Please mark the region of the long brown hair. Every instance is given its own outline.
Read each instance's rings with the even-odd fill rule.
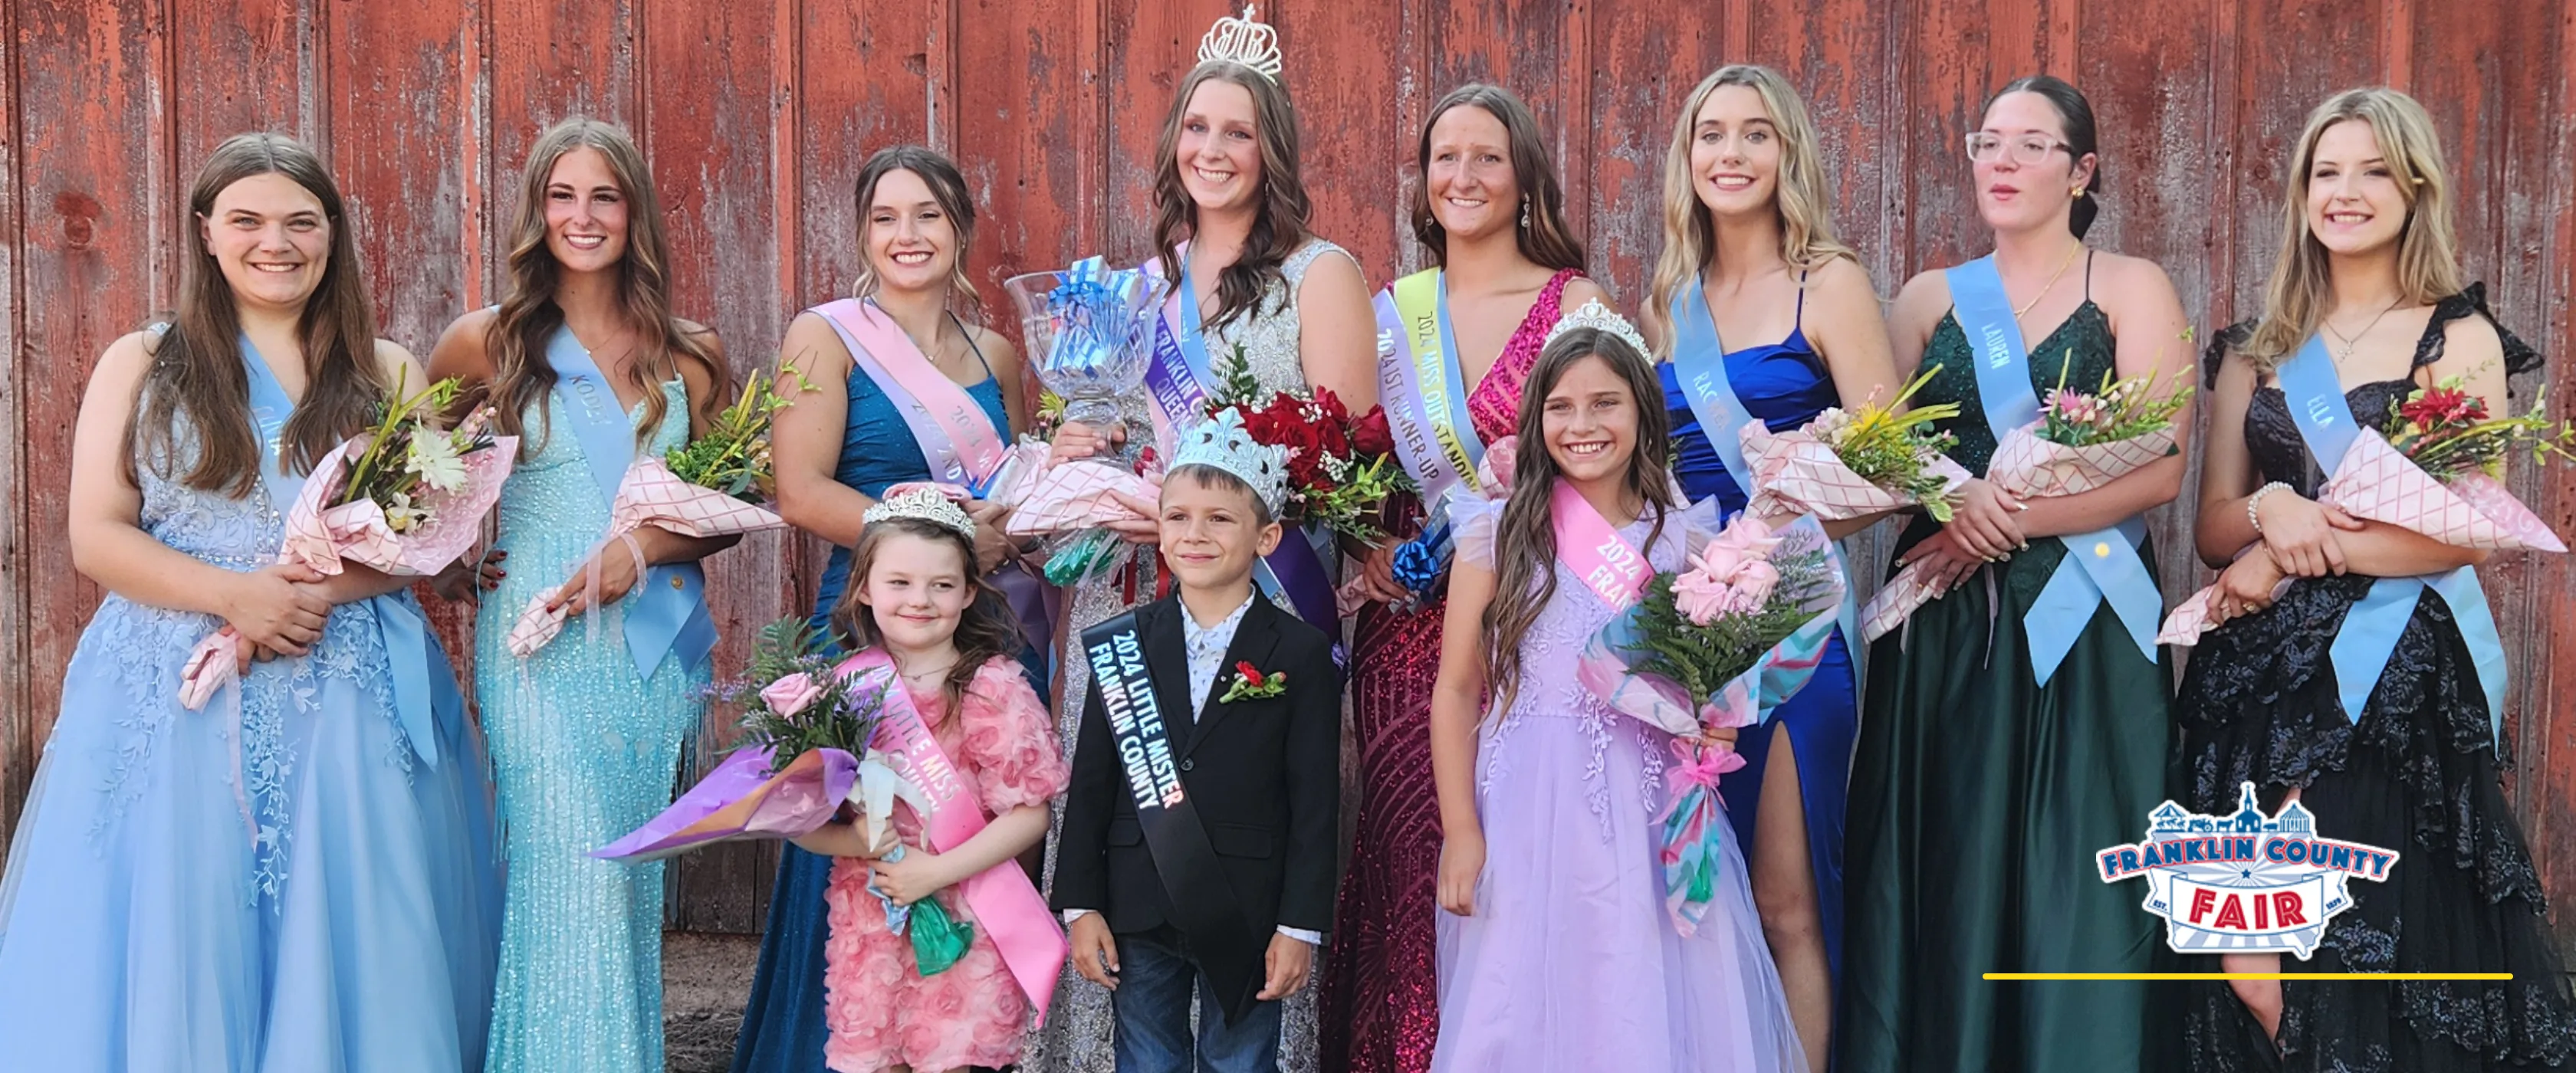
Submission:
[[[1759,96],[1780,140],[1780,160],[1772,202],[1780,230],[1780,257],[1801,275],[1818,270],[1835,258],[1858,259],[1852,250],[1837,241],[1832,226],[1818,131],[1794,88],[1777,71],[1758,65],[1728,65],[1707,76],[1686,99],[1675,125],[1663,170],[1663,244],[1639,321],[1658,352],[1669,353],[1673,343],[1672,303],[1685,286],[1694,285],[1715,258],[1713,217],[1697,194],[1691,168],[1691,142],[1701,108],[1718,89],[1731,85],[1751,89]]]
[[[495,372],[488,394],[497,411],[493,423],[502,434],[525,436],[524,414],[553,388],[557,378],[544,353],[549,339],[565,320],[553,297],[562,268],[547,245],[547,189],[558,160],[572,151],[586,148],[600,152],[629,208],[625,253],[619,263],[619,302],[627,324],[640,335],[637,357],[629,366],[629,383],[642,389],[644,411],[637,443],[647,443],[666,415],[667,404],[659,385],[677,377],[681,359],[700,363],[721,392],[729,381],[706,338],[684,329],[670,310],[667,248],[658,197],[642,153],[621,127],[584,118],[571,118],[550,127],[533,145],[523,172],[522,200],[509,225],[508,286],[486,340]],[[699,412],[711,412],[723,399],[691,400]],[[533,454],[535,436],[522,441],[522,454]]]
[[[218,196],[238,181],[272,173],[293,181],[320,202],[329,232],[329,253],[320,282],[301,308],[297,332],[308,384],[281,431],[280,460],[301,472],[367,425],[370,412],[392,389],[376,359],[375,326],[342,196],[316,153],[283,134],[255,133],[233,136],[217,147],[201,168],[191,191],[181,289],[170,329],[157,340],[144,381],[141,412],[126,427],[127,458],[147,457],[155,472],[168,477],[178,456],[176,419],[184,417],[197,441],[197,459],[181,480],[187,487],[239,497],[257,487],[261,448],[253,429],[239,315],[234,294],[204,236]]]
[[[1194,67],[1178,87],[1159,137],[1152,199],[1154,215],[1153,239],[1167,280],[1179,281],[1182,269],[1174,247],[1195,228],[1197,208],[1184,186],[1176,152],[1188,106],[1198,87],[1215,80],[1243,86],[1252,98],[1262,173],[1255,221],[1238,259],[1220,273],[1217,289],[1218,311],[1203,324],[1211,330],[1240,316],[1259,315],[1258,305],[1272,280],[1284,279],[1282,267],[1286,259],[1310,239],[1311,202],[1301,180],[1298,122],[1287,91],[1259,71],[1232,60],[1209,60]]]
[[[2398,241],[2397,281],[2401,293],[2410,304],[2430,304],[2463,290],[2449,188],[2439,137],[2430,116],[2414,98],[2389,88],[2362,88],[2340,92],[2313,111],[2297,145],[2284,185],[2281,243],[2268,284],[2262,316],[2242,351],[2258,372],[2269,372],[2315,333],[2329,303],[2332,271],[2325,249],[2309,229],[2307,213],[2310,179],[2317,147],[2327,129],[2350,119],[2368,124],[2408,209]]]
[[[1550,340],[1535,363],[1523,389],[1517,434],[1519,443],[1510,493],[1495,533],[1496,588],[1482,615],[1487,682],[1494,700],[1486,714],[1508,711],[1524,670],[1521,645],[1557,590],[1555,541],[1551,503],[1560,468],[1546,447],[1545,400],[1570,367],[1588,358],[1601,358],[1630,390],[1637,421],[1633,451],[1623,478],[1623,491],[1654,511],[1655,521],[1643,550],[1649,553],[1659,541],[1669,513],[1678,508],[1669,475],[1670,429],[1654,364],[1620,336],[1596,327],[1569,328]]]
[[[864,299],[874,294],[878,284],[876,268],[869,256],[870,209],[879,184],[890,174],[903,170],[920,178],[954,231],[955,257],[949,282],[951,310],[962,303],[980,322],[982,311],[981,298],[966,267],[977,221],[974,200],[959,169],[946,155],[921,145],[898,145],[876,151],[862,166],[855,182],[855,205],[861,257],[853,295]]]
[[[1473,82],[1454,89],[1436,103],[1426,117],[1418,142],[1417,174],[1411,215],[1413,230],[1436,264],[1445,267],[1445,231],[1432,211],[1428,177],[1432,131],[1441,117],[1457,107],[1475,107],[1492,115],[1505,127],[1515,182],[1528,201],[1529,226],[1517,229],[1517,248],[1528,259],[1550,269],[1587,271],[1583,246],[1573,238],[1564,216],[1564,197],[1541,125],[1526,104],[1504,87]]]
[[[942,685],[951,713],[979,669],[995,657],[1015,657],[1024,642],[1017,623],[1000,596],[981,576],[972,542],[962,534],[938,523],[918,518],[896,517],[867,522],[853,551],[846,585],[831,613],[831,624],[846,649],[854,652],[880,644],[883,636],[870,606],[859,600],[883,543],[896,536],[909,536],[952,547],[959,556],[970,597],[953,638],[960,657]]]

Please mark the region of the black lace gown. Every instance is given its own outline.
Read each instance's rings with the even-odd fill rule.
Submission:
[[[2367,593],[2374,578],[2349,575],[2297,580],[2275,605],[2205,635],[2190,660],[2175,710],[2183,732],[2182,801],[2197,812],[2223,814],[2235,809],[2240,782],[2255,782],[2269,812],[2296,786],[2323,836],[2397,849],[2402,857],[2386,882],[2351,881],[2354,907],[2334,917],[2311,960],[2283,959],[2287,972],[2512,972],[2512,981],[2285,982],[2277,1052],[2225,982],[2195,983],[2185,1032],[2193,1070],[2210,1073],[2269,1070],[2408,1073],[2562,1067],[2576,1051],[2576,1012],[2547,931],[2544,894],[2499,779],[2510,753],[2492,738],[2487,703],[2451,609],[2430,589],[2422,595],[2358,722],[2341,711],[2327,652],[2346,611]],[[2250,455],[2266,481],[2281,480],[2312,497],[2322,479],[2276,387],[2263,387],[2252,398],[2244,429]],[[2478,287],[2439,304],[2414,357],[2417,369],[2440,359],[2447,323],[2487,312]],[[2357,420],[2387,428],[2390,406],[2414,387],[2407,379],[2352,387],[2346,398]],[[2516,373],[2538,365],[2539,356],[2507,334],[2507,367]],[[2218,971],[2217,956],[2192,957],[2192,971]],[[2213,372],[2228,336],[2211,350]]]

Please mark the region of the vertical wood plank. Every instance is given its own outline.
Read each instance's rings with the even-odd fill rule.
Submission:
[[[1101,77],[1105,90],[1106,250],[1114,264],[1134,262],[1159,254],[1153,244],[1152,186],[1162,161],[1156,156],[1161,130],[1180,82],[1196,64],[1197,45],[1217,18],[1239,14],[1231,0],[1107,0],[1103,15],[1112,32],[1104,35]]]
[[[167,113],[154,102],[167,97],[167,26],[156,0],[57,0],[16,4],[13,58],[18,121],[17,160],[23,217],[19,354],[45,356],[18,364],[15,400],[24,441],[37,446],[23,457],[22,499],[13,507],[26,536],[17,562],[26,610],[23,747],[38,749],[58,712],[63,670],[100,591],[74,571],[65,539],[70,446],[86,377],[102,350],[168,300],[169,288],[158,268],[171,263],[179,194],[169,173]],[[11,766],[0,789],[19,802],[34,771],[31,756]]]
[[[779,292],[780,233],[775,217],[772,93],[780,27],[774,8],[710,0],[659,0],[641,10],[639,60],[644,79],[639,136],[647,147],[666,221],[674,312],[715,328],[725,340],[737,381],[743,371],[769,366],[782,330],[785,299]],[[782,533],[755,534],[709,562],[711,603],[723,639],[714,658],[720,672],[747,664],[750,640],[759,627],[790,612],[795,592],[789,545]],[[690,930],[757,932],[764,915],[770,871],[757,847],[727,846],[681,858],[667,872],[673,893],[665,917],[671,925]],[[679,785],[686,787],[712,760],[728,714],[710,710],[707,733],[684,766]]]
[[[314,123],[315,66],[309,9],[314,0],[214,0],[175,7],[172,28],[175,54],[190,57],[222,57],[218,62],[182,62],[173,66],[178,129],[178,169],[182,197],[187,177],[216,145],[234,134],[256,131],[289,133],[327,153],[328,140]]]
[[[1575,130],[1577,155],[1586,161],[1588,200],[1573,207],[1589,220],[1584,235],[1594,277],[1613,290],[1618,307],[1633,314],[1646,302],[1651,273],[1663,245],[1664,172],[1672,128],[1697,81],[1728,61],[1718,39],[1723,24],[1718,19],[1673,20],[1669,8],[1646,0],[1601,0],[1591,8],[1590,48],[1614,62],[1574,65],[1584,75],[1580,90],[1589,120]]]
[[[375,301],[379,333],[424,359],[445,326],[466,307],[467,263],[458,256],[464,237],[466,130],[455,123],[472,88],[462,84],[459,28],[467,14],[463,0],[408,0],[400,5],[336,5],[325,29],[328,48],[336,58],[323,91],[328,107],[333,171],[348,200],[369,292]]]
[[[2562,164],[2576,150],[2576,8],[2546,0],[2528,0],[2517,25],[2556,44],[2554,100],[2530,142],[2521,145],[2506,181],[2515,206],[2505,225],[2511,235],[2531,237],[2540,244],[2531,286],[2542,298],[2531,313],[2547,326],[2533,328],[2551,362],[2548,367],[2554,417],[2562,421],[2576,415],[2569,393],[2576,390],[2576,319],[2571,319],[2568,294],[2576,285],[2576,182],[2569,179]],[[2518,669],[2528,673],[2532,703],[2519,729],[2521,775],[2516,784],[2531,813],[2527,832],[2536,847],[2544,889],[2561,894],[2576,887],[2576,762],[2576,672],[2576,629],[2576,568],[2559,557],[2532,587],[2529,632],[2539,637],[2562,639]],[[2543,482],[2536,508],[2558,533],[2576,532],[2576,492],[2564,478]],[[2556,925],[2562,955],[2576,948],[2576,922],[2561,916]]]
[[[21,270],[23,219],[17,65],[19,5],[0,5],[0,136],[0,205],[0,305],[0,407],[0,510],[7,513],[0,521],[0,861],[5,861],[42,743],[28,699],[30,625],[25,585],[29,565],[25,557],[32,544],[23,503],[27,484],[24,417],[19,381],[23,370],[20,347],[26,298]]]
[[[1280,31],[1284,81],[1299,114],[1303,180],[1313,205],[1312,224],[1317,233],[1351,251],[1372,287],[1392,278],[1398,270],[1399,249],[1409,249],[1409,202],[1403,174],[1412,164],[1415,131],[1399,119],[1395,97],[1416,83],[1401,69],[1398,46],[1404,23],[1404,10],[1397,4],[1349,4],[1326,0],[1289,0],[1263,9]]]
[[[980,73],[959,80],[955,155],[989,220],[980,229],[972,255],[989,304],[1006,323],[1012,318],[997,283],[1017,273],[1063,267],[1079,256],[1105,252],[1109,199],[1105,184],[1105,92],[1101,76],[1105,17],[1099,0],[1085,0],[1044,9],[1008,0],[958,0],[960,70]]]

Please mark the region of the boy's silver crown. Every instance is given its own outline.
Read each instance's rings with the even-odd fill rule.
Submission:
[[[1174,470],[1187,465],[1203,465],[1225,471],[1245,481],[1273,515],[1284,507],[1288,476],[1288,449],[1284,446],[1260,444],[1248,433],[1238,412],[1227,408],[1208,420],[1179,433],[1171,465]]]

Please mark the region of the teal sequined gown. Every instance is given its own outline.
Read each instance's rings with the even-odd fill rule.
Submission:
[[[2137,981],[1997,982],[1980,979],[1985,972],[2139,972],[2166,969],[2161,922],[2139,908],[2138,885],[2104,884],[2091,868],[2095,849],[2138,839],[2161,800],[2172,733],[2170,660],[2146,661],[2107,606],[2099,607],[2046,687],[2035,683],[2023,618],[2065,553],[2061,542],[2035,539],[2003,564],[1982,567],[1872,646],[1850,792],[1845,884],[1847,926],[1834,1057],[1842,1073],[2109,1073],[2166,1068],[2164,1057],[2141,1054],[2173,1034],[2166,993]],[[1938,423],[1960,439],[1952,458],[1982,474],[1996,446],[1982,413],[1970,346],[1954,319],[1944,316],[1928,346],[1922,367],[1941,366],[1913,403],[1959,402],[1961,416]],[[2115,362],[2108,316],[2089,299],[2028,353],[2035,389],[2052,389],[2069,360],[2068,383],[2096,384]],[[1897,544],[1899,554],[1938,529],[1919,515]]]
[[[595,627],[578,617],[532,659],[520,660],[504,646],[509,626],[532,599],[571,578],[607,529],[610,503],[594,479],[569,416],[549,392],[544,420],[526,421],[531,447],[500,496],[498,547],[508,552],[506,578],[481,604],[477,622],[477,686],[494,769],[508,862],[502,956],[494,1003],[488,1068],[494,1073],[659,1073],[664,1068],[661,993],[662,865],[595,860],[588,853],[644,824],[672,800],[679,753],[700,722],[708,673],[668,660],[640,680],[619,628],[628,603],[611,604]],[[675,380],[663,385],[668,410],[642,450],[657,455],[687,440],[686,390]]]

